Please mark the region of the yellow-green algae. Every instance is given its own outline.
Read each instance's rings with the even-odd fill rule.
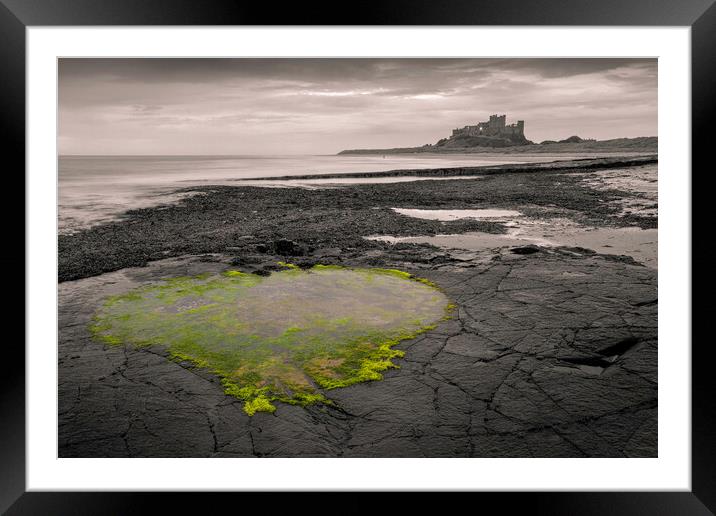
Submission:
[[[404,352],[392,348],[399,342],[434,328],[454,307],[435,284],[400,270],[351,268],[332,265],[317,265],[307,271],[282,262],[283,269],[266,278],[232,269],[222,274],[173,278],[108,298],[96,314],[89,329],[96,339],[109,345],[164,346],[175,360],[192,362],[195,366],[210,369],[219,376],[226,393],[244,400],[244,409],[250,416],[260,411],[273,413],[275,401],[299,405],[331,402],[321,391],[382,378],[381,371],[397,367],[391,360],[403,356]]]

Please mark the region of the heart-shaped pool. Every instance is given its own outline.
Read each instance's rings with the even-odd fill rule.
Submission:
[[[303,405],[330,402],[321,391],[365,381],[382,379],[381,371],[396,366],[391,360],[404,354],[392,346],[429,329],[448,316],[451,306],[447,298],[434,284],[398,270],[355,268],[317,265],[307,271],[290,266],[267,277],[227,270],[224,274],[174,278],[139,288],[107,299],[96,314],[90,329],[95,339],[111,345],[160,346],[166,348],[172,358],[211,370],[220,377],[226,393],[244,400],[246,413],[275,410],[274,401]]]

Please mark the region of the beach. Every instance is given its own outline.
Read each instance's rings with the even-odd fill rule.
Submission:
[[[657,408],[657,240],[656,157],[633,158],[615,157],[555,163],[405,170],[391,176],[416,176],[421,180],[352,183],[322,176],[323,183],[308,185],[315,175],[267,176],[260,181],[278,181],[280,188],[230,182],[174,189],[172,203],[130,210],[117,218],[59,236],[59,456],[340,457],[656,457]],[[265,277],[281,270],[281,262],[306,270],[318,265],[407,271],[436,285],[456,305],[453,316],[419,336],[399,342],[395,348],[406,352],[382,378],[324,392],[332,404],[301,406],[279,404],[274,413],[245,414],[241,401],[226,395],[216,375],[189,362],[169,360],[165,349],[105,346],[92,340],[86,328],[104,298],[168,278],[220,273],[230,269]],[[392,175],[381,171],[355,175],[365,179]]]
[[[301,183],[305,188],[330,181],[334,184],[341,182],[391,182],[422,179],[425,170],[434,177],[436,169],[451,169],[524,164],[561,160],[624,156],[618,152],[581,152],[574,150],[560,153],[513,153],[485,152],[478,155],[456,154],[446,155],[425,153],[418,155],[277,155],[221,156],[187,155],[173,156],[60,156],[58,160],[58,231],[63,235],[116,219],[128,210],[170,204],[184,197],[194,195],[192,188],[213,185],[255,184],[279,187]],[[297,179],[308,175],[312,178],[308,182]],[[285,180],[270,181],[278,176]],[[367,174],[364,178],[354,177]]]

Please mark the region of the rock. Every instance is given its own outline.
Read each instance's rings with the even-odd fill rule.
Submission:
[[[577,246],[578,247],[566,246],[560,246],[559,250],[565,251],[579,255],[595,255],[597,252],[591,249]]]
[[[157,349],[129,349],[92,342],[87,329],[96,306],[105,296],[173,275],[220,273],[227,265],[201,262],[197,257],[150,263],[146,269],[131,269],[59,284],[59,457],[211,457],[215,456],[388,457],[657,457],[657,276],[654,270],[593,256],[542,252],[539,258],[477,264],[473,269],[404,267],[387,260],[376,266],[399,267],[438,284],[457,305],[452,318],[415,339],[399,343],[406,356],[395,361],[399,368],[383,371],[383,381],[361,383],[326,393],[337,405],[301,407],[278,403],[275,414],[245,415],[241,401],[226,395],[218,379],[209,371],[170,360]],[[265,275],[281,268],[267,255],[254,274]],[[359,266],[358,262],[346,260],[346,265]]]
[[[274,242],[274,247],[277,254],[284,256],[303,256],[305,253],[305,251],[300,245],[293,241],[285,239],[279,239]]]
[[[336,247],[332,248],[320,248],[315,250],[312,254],[318,257],[333,257],[340,258],[343,253],[343,249]]]
[[[309,269],[318,264],[329,265],[326,260],[321,260],[314,258],[301,258],[293,261],[293,265],[295,265],[302,269]],[[327,260],[329,261],[334,261],[332,260]]]
[[[283,270],[283,267],[277,264],[273,263],[269,263],[264,265],[259,269],[253,270],[252,273],[261,276],[269,276],[273,272],[279,271]]]
[[[249,255],[240,255],[242,256],[237,256],[231,259],[230,264],[234,266],[243,266],[256,264],[261,262],[263,258]]]
[[[633,265],[640,266],[645,266],[639,262],[632,257],[627,255],[604,255],[604,259],[611,261],[626,263]]]
[[[513,247],[510,251],[514,254],[523,255],[527,255],[536,253],[540,251],[540,247],[533,245],[527,245],[529,246]]]

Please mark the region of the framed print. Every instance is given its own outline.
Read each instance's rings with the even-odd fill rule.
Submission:
[[[125,511],[139,502],[135,491],[472,491],[510,511],[530,509],[552,514],[629,514],[641,506],[656,514],[707,514],[715,507],[709,348],[691,338],[691,170],[704,164],[712,104],[715,9],[709,2],[694,2],[678,10],[634,2],[563,8],[558,2],[516,10],[497,5],[407,8],[398,2],[356,14],[355,19],[279,15],[220,2],[112,6],[69,2],[5,2],[3,17],[7,79],[3,99],[8,141],[26,174],[26,344],[4,381],[3,509],[10,513],[71,512],[81,506]],[[509,501],[489,491],[531,492]]]

